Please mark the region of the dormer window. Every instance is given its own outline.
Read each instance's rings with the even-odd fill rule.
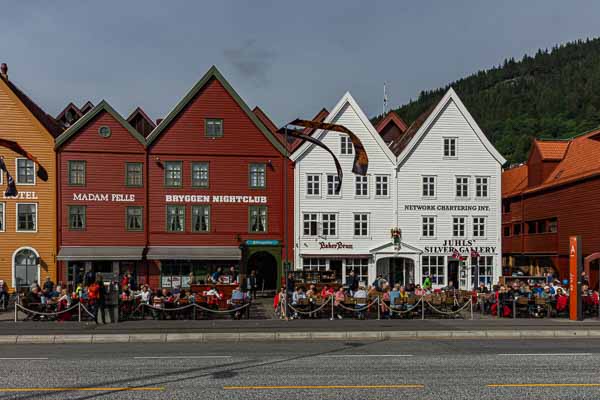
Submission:
[[[205,136],[213,138],[223,137],[223,119],[211,118],[205,120]]]

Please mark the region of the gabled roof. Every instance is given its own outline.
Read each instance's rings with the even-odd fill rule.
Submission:
[[[408,127],[406,123],[400,118],[396,112],[390,111],[387,115],[379,121],[375,127],[376,129],[384,139],[387,143],[392,142],[400,137],[406,131]],[[389,127],[390,129],[385,129],[390,125],[394,126],[398,129],[391,129],[392,127]]]
[[[559,161],[563,159],[569,145],[570,141],[560,140],[545,140],[535,139],[534,144],[538,149],[541,156],[542,160],[547,161]]]
[[[287,153],[286,149],[276,137],[269,130],[251,110],[241,97],[237,93],[229,83],[222,75],[214,65],[207,72],[188,92],[175,106],[169,113],[156,127],[147,138],[147,143],[149,147],[195,97],[213,78],[220,82],[220,83],[248,117],[259,129],[266,138],[281,154],[286,155]]]
[[[418,127],[411,138],[408,134],[411,129],[410,127],[400,140],[408,140],[405,146],[401,146],[402,148],[398,156],[398,165],[405,160],[427,132],[437,118],[452,100],[458,109],[483,145],[494,158],[502,165],[506,163],[506,159],[498,152],[481,130],[452,87],[447,92],[430,113],[426,113],[418,118],[413,125],[422,118],[423,122]]]
[[[252,111],[259,119],[271,133],[275,134],[277,130],[277,127],[261,108],[257,106],[255,106],[255,107]]]
[[[127,120],[132,126],[138,130],[136,126],[135,125],[135,120],[140,118],[147,122],[147,123],[151,130],[153,130],[156,126],[156,125],[148,115],[144,112],[142,108],[138,106],[129,116]],[[145,137],[147,133],[143,132],[139,132],[141,135]]]
[[[94,106],[92,102],[91,101],[87,101],[80,109],[81,113],[84,114],[91,110]]]
[[[0,78],[8,87],[20,101],[23,105],[34,117],[54,138],[61,134],[62,130],[59,123],[54,118],[48,114],[15,85],[9,80],[0,75]]]
[[[395,156],[385,143],[370,121],[364,113],[356,101],[349,92],[346,92],[342,98],[338,102],[329,115],[325,118],[325,122],[330,123],[334,122],[334,121],[346,105],[350,106],[355,112],[361,121],[385,154],[392,163],[395,163]],[[290,158],[294,161],[299,159],[302,155],[314,146],[312,143],[304,142],[301,146],[296,149]],[[319,138],[323,136],[326,131],[321,130],[317,130],[312,136]]]
[[[392,142],[389,146],[393,153],[397,156],[399,156],[405,148],[406,148],[420,128],[435,108],[435,106],[431,106],[430,108],[420,115],[417,118],[406,130],[403,135],[398,138]]]
[[[528,166],[525,164],[521,164],[521,165],[514,167],[506,169],[502,172],[501,180],[502,192],[502,196],[505,197],[515,193],[519,193],[527,187],[528,183]]]
[[[73,111],[76,115],[77,119],[79,119],[83,114],[79,108],[72,102],[70,102],[70,103],[66,105],[64,109],[56,116],[56,120],[59,121],[63,119],[68,111]]]
[[[100,103],[78,120],[58,137],[55,142],[55,147],[57,149],[65,143],[89,122],[102,111],[105,111],[118,121],[127,131],[145,147],[146,147],[146,139],[134,128],[115,110],[103,99]]]

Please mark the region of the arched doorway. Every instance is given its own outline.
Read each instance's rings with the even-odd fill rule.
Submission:
[[[409,258],[399,257],[389,257],[377,261],[377,274],[382,276],[387,279],[391,286],[392,285],[399,284],[403,286],[413,283],[415,283],[415,265],[413,260]]]
[[[278,268],[278,264],[277,260],[270,252],[264,251],[257,251],[250,256],[247,263],[247,273],[250,274],[252,270],[256,270],[258,282],[258,290],[274,290],[277,288]]]
[[[21,248],[16,251],[13,256],[13,270],[14,286],[17,290],[28,287],[35,281],[39,282],[39,255],[34,249],[26,247],[28,248]]]

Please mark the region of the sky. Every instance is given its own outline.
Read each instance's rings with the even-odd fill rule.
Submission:
[[[10,78],[50,114],[57,115],[70,100],[81,106],[87,100],[97,103],[104,98],[125,117],[139,105],[154,119],[164,117],[212,65],[216,66],[251,108],[258,104],[279,126],[298,117],[310,118],[323,107],[331,109],[346,91],[350,92],[370,118],[382,112],[383,82],[387,82],[389,105],[395,107],[417,97],[420,91],[437,88],[482,69],[493,67],[510,57],[521,58],[524,54],[570,41],[600,36],[600,0],[480,0],[312,1],[220,0],[66,1],[2,0],[0,12],[0,61],[8,64]]]

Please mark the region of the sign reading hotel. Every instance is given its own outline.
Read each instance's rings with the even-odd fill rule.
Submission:
[[[183,195],[167,194],[165,197],[165,202],[170,203],[235,203],[258,204],[267,204],[267,196],[232,195]]]
[[[37,200],[38,198],[37,193],[35,192],[25,191],[21,192],[22,191],[18,192],[16,196],[6,196],[3,192],[2,197],[2,199],[6,200],[7,199],[11,199],[20,200],[24,199],[31,200]]]
[[[471,250],[481,254],[496,254],[496,246],[476,246],[474,240],[444,240],[441,246],[424,246],[424,253],[443,254],[451,254],[455,250],[464,255],[470,256]]]
[[[127,194],[111,193],[113,194],[105,193],[73,193],[73,201],[80,201],[103,202],[135,202],[135,194]]]

